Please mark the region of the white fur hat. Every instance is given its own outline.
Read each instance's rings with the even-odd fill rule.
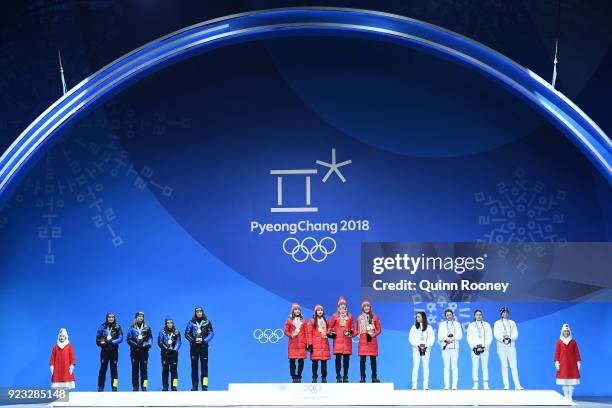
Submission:
[[[58,337],[59,340],[59,336],[63,334],[66,338],[67,341],[68,337],[68,334],[66,329],[65,328],[62,328],[59,330]]]

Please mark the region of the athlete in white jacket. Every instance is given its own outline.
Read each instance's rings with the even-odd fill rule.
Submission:
[[[482,363],[483,389],[489,390],[488,381],[489,379],[488,372],[489,348],[492,342],[493,334],[490,324],[483,320],[483,315],[481,310],[474,310],[474,321],[469,324],[467,330],[467,341],[471,350],[472,368],[472,377],[474,382],[473,389],[478,389],[479,364]]]
[[[429,363],[431,348],[435,340],[435,335],[431,325],[428,324],[427,318],[425,313],[421,311],[416,312],[415,323],[411,328],[409,334],[409,341],[412,346],[413,352],[412,389],[416,390],[417,388],[419,366],[422,360],[423,366],[423,389],[427,390],[429,381]]]
[[[444,389],[449,390],[450,371],[452,370],[453,374],[452,389],[456,391],[458,383],[458,357],[460,341],[463,336],[461,325],[454,319],[454,312],[450,309],[446,309],[444,314],[445,314],[446,321],[440,323],[438,330],[438,340],[442,348],[442,353],[444,368]]]
[[[518,329],[515,322],[509,319],[509,308],[503,307],[500,312],[501,318],[494,323],[494,336],[496,340],[496,348],[501,361],[501,365],[502,377],[505,390],[509,389],[508,364],[510,367],[514,384],[516,390],[522,390],[519,379],[517,366],[516,341],[518,337]]]

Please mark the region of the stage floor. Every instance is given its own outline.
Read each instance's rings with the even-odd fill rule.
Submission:
[[[393,383],[363,384],[358,383],[340,384],[335,383],[321,384],[304,383],[300,384],[276,383],[264,384],[230,384],[227,391],[193,392],[189,391],[169,392],[152,391],[146,392],[72,392],[68,402],[55,402],[50,405],[57,407],[174,407],[273,406],[412,406],[504,406],[508,407],[541,406],[570,406],[575,405],[555,390],[524,390],[520,391],[488,390],[458,390],[454,391],[434,390],[395,390]]]

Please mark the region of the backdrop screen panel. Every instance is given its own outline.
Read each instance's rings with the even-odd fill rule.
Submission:
[[[605,280],[589,280],[590,264],[576,264],[575,274],[561,279],[572,294],[561,298],[550,280],[537,287],[519,284],[539,270],[532,263],[558,243],[608,243],[611,235],[611,191],[605,179],[567,138],[518,97],[478,72],[425,53],[364,35],[355,38],[311,35],[254,41],[215,50],[169,66],[132,85],[80,119],[40,158],[0,212],[1,296],[4,323],[19,339],[3,357],[7,369],[0,372],[0,385],[41,386],[49,383],[48,358],[59,327],[66,327],[76,352],[78,390],[95,390],[100,353],[93,338],[107,311],[114,312],[125,333],[139,310],[156,334],[170,315],[182,331],[199,304],[213,322],[216,335],[210,347],[210,389],[226,389],[229,382],[281,382],[287,380],[287,341],[282,331],[292,303],[299,302],[308,317],[316,304],[323,304],[329,317],[335,310],[339,295],[347,299],[350,313],[358,314],[363,296],[362,245],[366,243],[402,243],[418,243],[417,252],[446,253],[432,243],[490,243],[509,254],[502,266],[515,283],[515,298],[468,296],[441,288],[397,299],[372,301],[381,322],[379,377],[403,389],[410,385],[411,353],[407,337],[416,310],[425,310],[435,327],[449,306],[465,326],[479,308],[490,323],[497,319],[500,307],[506,305],[519,326],[518,361],[523,387],[555,388],[554,348],[562,323],[570,323],[583,355],[583,381],[577,392],[586,395],[609,395],[608,380],[601,375],[612,360],[611,350],[602,339],[612,336],[612,308]],[[119,350],[119,389],[130,389],[130,352],[124,341]],[[459,351],[460,388],[471,387],[469,348]],[[190,385],[188,345],[184,344],[179,355],[179,389]],[[160,389],[161,366],[155,345],[149,361],[150,389]],[[431,388],[442,388],[442,361],[437,348],[431,358]],[[490,358],[491,387],[502,388],[498,358]],[[358,378],[358,364],[351,365],[351,375]],[[529,243],[517,250],[515,242]]]

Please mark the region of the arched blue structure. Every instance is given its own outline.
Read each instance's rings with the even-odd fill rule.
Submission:
[[[334,35],[365,33],[404,43],[476,69],[517,94],[541,112],[573,142],[577,145],[612,185],[612,143],[605,133],[582,111],[570,100],[554,89],[539,76],[486,46],[455,33],[421,21],[386,13],[355,9],[313,7],[309,8],[288,8],[258,11],[233,15],[197,24],[175,32],[151,42],[121,57],[81,82],[52,105],[25,129],[0,158],[0,199],[5,199],[7,188],[32,157],[65,126],[76,119],[83,112],[132,81],[158,68],[188,55],[228,44],[260,38],[306,34],[330,33]]]

